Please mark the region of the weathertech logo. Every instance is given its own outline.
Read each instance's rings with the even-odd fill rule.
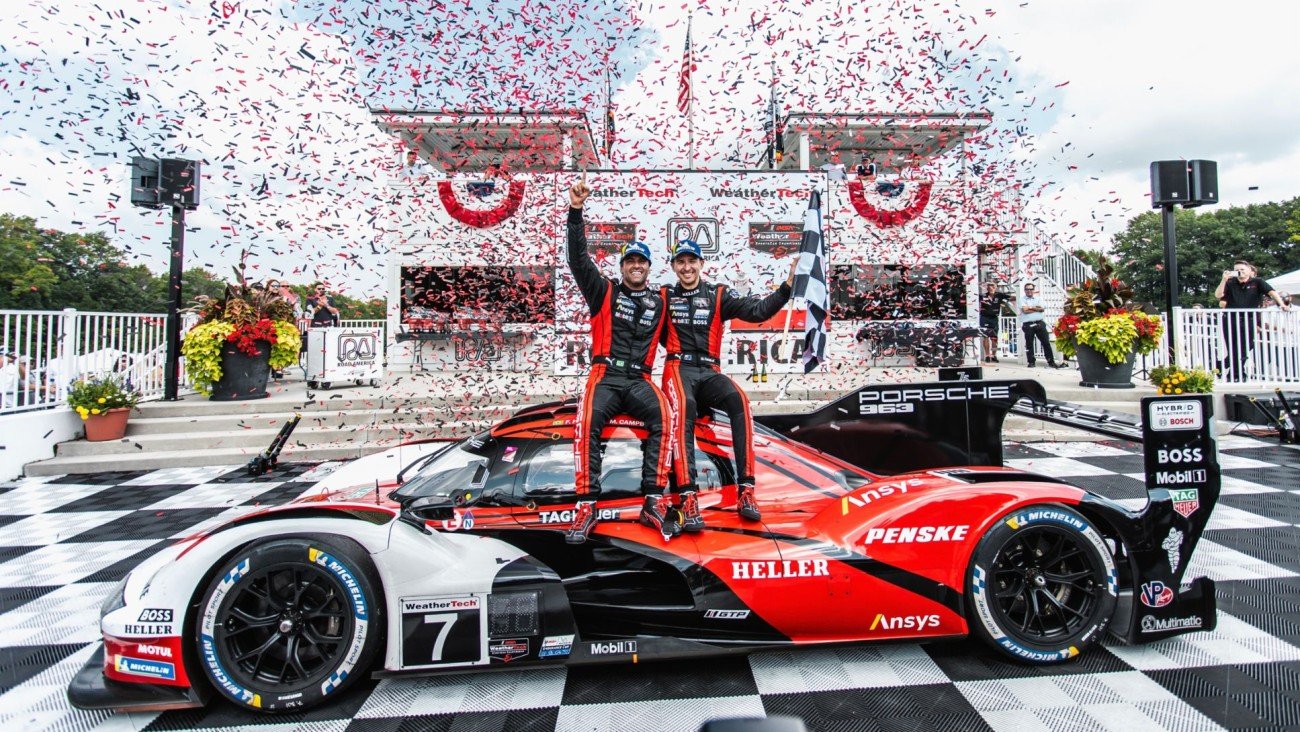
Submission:
[[[829,576],[828,560],[818,559],[804,559],[806,560],[732,561],[733,572],[731,579],[735,580],[797,578],[823,576]]]
[[[969,529],[969,525],[954,525],[952,526],[941,526],[878,528],[870,529],[865,539],[864,544],[881,543],[888,544],[941,542],[960,541],[965,539]]]

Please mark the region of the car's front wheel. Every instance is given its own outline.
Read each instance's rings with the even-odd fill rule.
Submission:
[[[379,646],[382,625],[380,599],[371,577],[372,565],[364,551],[343,540],[292,539],[275,540],[240,551],[219,570],[201,599],[196,627],[199,663],[217,691],[238,705],[264,712],[302,711],[342,691],[368,668]]]
[[[1113,555],[1091,521],[1065,506],[1043,504],[1018,510],[1002,518],[980,539],[971,562],[967,583],[972,631],[1009,656],[1034,663],[1047,664],[1070,660],[1100,639],[1116,606],[1117,576]]]

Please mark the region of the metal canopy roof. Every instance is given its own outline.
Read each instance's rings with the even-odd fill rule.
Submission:
[[[481,173],[494,164],[501,164],[507,171],[535,173],[599,167],[600,159],[585,113],[579,110],[498,112],[440,111],[372,109],[371,113],[380,128],[399,137],[435,169],[447,175],[459,173]]]
[[[882,172],[894,173],[927,162],[957,146],[968,136],[983,130],[991,123],[992,115],[987,112],[899,114],[867,113],[791,113],[786,117],[783,139],[785,154],[780,169],[797,169],[799,165],[800,136],[808,137],[809,169],[815,170],[838,159],[849,171],[864,158],[875,163]]]

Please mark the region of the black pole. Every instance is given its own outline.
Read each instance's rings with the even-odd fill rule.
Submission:
[[[1168,353],[1170,365],[1175,365],[1177,351],[1174,312],[1178,279],[1174,205],[1170,203],[1161,205],[1162,213],[1166,294],[1165,301],[1166,325],[1168,332]]]
[[[170,250],[171,258],[168,291],[168,305],[166,327],[167,346],[165,372],[164,399],[171,401],[178,400],[179,372],[179,363],[181,343],[181,332],[180,311],[182,303],[182,278],[185,222],[185,208],[180,205],[173,205]]]

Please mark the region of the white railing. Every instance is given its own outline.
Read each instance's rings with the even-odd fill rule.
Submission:
[[[1190,309],[1176,308],[1178,358],[1180,366],[1220,370],[1216,383],[1265,385],[1300,381],[1300,311],[1285,312],[1275,308],[1251,310]]]
[[[86,313],[70,309],[62,311],[0,311],[0,353],[8,354],[0,367],[0,414],[56,407],[65,403],[68,388],[79,376],[117,373],[146,398],[161,396],[163,390],[162,361],[156,354],[165,351],[165,316],[160,314]]]

